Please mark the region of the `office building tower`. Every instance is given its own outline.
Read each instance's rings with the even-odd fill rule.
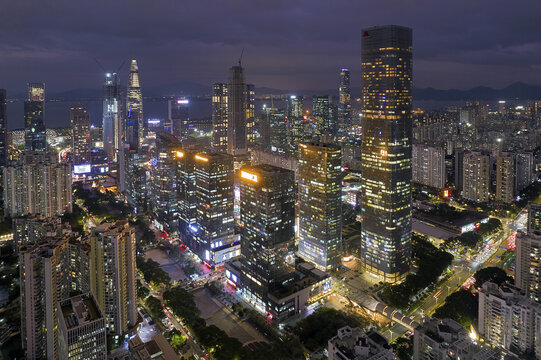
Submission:
[[[292,153],[293,149],[292,144],[293,139],[292,138],[291,123],[284,110],[270,107],[266,107],[264,110],[264,120],[262,123],[268,127],[268,130],[262,132],[260,145],[267,145],[263,147],[269,149],[272,151],[280,153]]]
[[[46,151],[47,147],[46,135],[46,131],[44,123],[45,89],[45,83],[28,83],[28,99],[24,101],[25,134],[25,151],[37,151],[41,152]]]
[[[143,98],[140,83],[140,79],[137,60],[132,58],[131,63],[127,90],[126,103],[126,114],[124,134],[125,141],[131,150],[137,150],[138,148],[143,142],[146,136],[146,131],[143,114]]]
[[[112,162],[117,160],[117,152],[122,142],[123,134],[123,128],[121,118],[121,112],[120,108],[121,100],[121,91],[117,73],[107,73],[103,87],[104,96],[103,101],[103,147],[106,154],[108,162]]]
[[[72,192],[71,188],[72,180],[70,164],[58,163],[55,153],[35,152],[23,154],[20,160],[2,168],[3,184],[4,214],[13,217],[39,214],[45,217],[72,212]]]
[[[127,153],[126,174],[126,190],[127,200],[133,208],[135,213],[139,213],[145,210],[148,203],[149,192],[150,186],[149,187],[148,167],[150,155],[146,146],[138,151],[130,151]]]
[[[7,105],[7,93],[5,89],[0,89],[0,166],[5,166],[9,158],[9,154],[8,150],[9,146],[8,137],[8,132]]]
[[[240,209],[241,223],[243,227],[241,237],[241,252],[243,295],[263,311],[273,313],[275,320],[285,318],[293,314],[282,312],[272,304],[272,293],[279,292],[290,284],[294,280],[295,262],[294,248],[295,244],[295,185],[294,172],[269,165],[243,166],[240,171]]]
[[[541,231],[541,204],[537,202],[535,202],[528,205],[528,222],[527,226],[528,234],[532,234],[534,232]]]
[[[454,169],[454,181],[455,187],[458,191],[462,191],[463,189],[463,177],[464,171],[463,173],[464,157],[464,149],[460,148],[455,148],[454,151],[453,155]]]
[[[90,117],[85,107],[81,105],[72,105],[70,108],[70,117],[72,133],[72,139],[73,161],[74,165],[85,164],[90,164],[91,139],[90,138]]]
[[[541,233],[537,232],[526,234],[519,230],[516,235],[516,250],[515,273],[515,285],[523,291],[525,292],[526,296],[537,302],[541,302],[541,290],[540,286],[541,280]]]
[[[536,180],[535,167],[535,158],[533,152],[519,152],[515,154],[515,188],[516,192],[520,192],[530,185]]]
[[[290,95],[287,99],[287,110],[286,108],[288,120],[290,118],[302,118],[304,115],[304,96]]]
[[[195,154],[189,150],[181,149],[174,152],[176,163],[177,185],[179,224],[179,236],[182,242],[187,245],[192,241],[190,234],[192,229],[196,228],[197,216],[197,198],[196,187],[195,164]]]
[[[461,325],[455,321],[450,319],[438,320],[440,319],[426,317],[414,330],[414,342],[413,359],[418,360],[479,360],[484,359],[488,360],[497,359],[499,354],[491,348],[481,348],[477,342],[472,341],[467,330]]]
[[[507,153],[501,153],[496,156],[496,185],[495,200],[500,203],[507,204],[512,203],[515,199],[515,159],[513,154]]]
[[[298,252],[299,256],[315,265],[319,269],[325,271],[333,269],[340,265],[342,249],[342,241],[341,232],[342,228],[341,173],[341,151],[339,146],[322,143],[313,142],[299,144],[298,181],[298,209],[299,213]]]
[[[525,296],[519,289],[509,285],[499,285],[489,282],[485,282],[479,292],[479,312],[478,329],[479,333],[485,340],[485,342],[494,347],[509,351],[514,355],[520,357],[525,355],[534,351],[538,345],[539,336],[536,332],[536,319],[541,311],[541,304],[535,302]]]
[[[179,140],[181,140],[188,136],[191,131],[189,121],[189,100],[184,98],[173,100],[169,100],[168,105],[168,119],[171,124],[172,134]]]
[[[446,184],[445,157],[445,148],[442,146],[432,146],[420,144],[414,144],[412,147],[412,178],[413,182],[439,189],[443,189]]]
[[[491,163],[490,155],[486,153],[477,151],[465,151],[463,157],[463,184],[462,197],[467,200],[480,203],[487,202],[489,201],[490,191],[491,173],[490,169]]]
[[[362,181],[361,196],[362,200],[361,211],[363,226],[361,238],[361,259],[366,270],[381,277],[384,281],[393,282],[402,279],[411,267],[411,207],[412,155],[411,151],[412,129],[411,107],[412,99],[412,29],[392,25],[371,28],[362,30],[361,56],[362,66],[362,126],[361,167]]]
[[[322,137],[332,138],[335,134],[336,129],[336,125],[333,110],[332,101],[330,96],[324,95],[326,96],[313,96],[312,103],[312,113],[315,123],[315,136],[318,140],[322,140]]]
[[[229,82],[227,86],[227,153],[234,156],[246,154],[249,146],[254,145],[255,139],[255,104],[254,85],[246,84],[244,70],[240,64],[231,68]]]
[[[118,221],[114,223],[103,223],[95,228],[90,239],[91,254],[90,259],[91,290],[105,316],[108,333],[117,335],[121,335],[127,331],[129,327],[135,325],[137,320],[136,303],[136,281],[135,262],[136,258],[135,247],[135,229],[126,221]]]
[[[92,293],[85,293],[58,302],[58,351],[59,359],[73,360],[84,359],[90,359],[103,360],[107,359],[106,332],[105,319],[103,314]]]
[[[378,331],[371,331],[365,334],[361,328],[352,328],[347,326],[342,328],[338,329],[338,334],[328,341],[328,360],[393,360],[398,359],[394,354],[392,349],[387,340]]]
[[[171,233],[175,232],[178,226],[178,204],[177,179],[176,151],[181,149],[180,141],[172,135],[164,132],[156,133],[156,143],[154,147],[151,151],[150,172],[149,204],[152,216],[158,226],[159,230],[164,230]]]
[[[292,147],[295,152],[298,148],[298,144],[302,142],[310,141],[310,139],[305,132],[305,125],[312,123],[307,118],[304,113],[304,97],[300,96],[292,95],[287,98],[286,109],[287,118],[289,123],[291,140],[292,142]]]
[[[228,99],[227,84],[220,84],[218,83],[213,85],[212,108],[212,123],[213,127],[212,134],[212,147],[214,151],[226,153],[227,149],[228,123]]]
[[[195,167],[196,195],[196,213],[197,218],[196,225],[190,227],[192,240],[189,247],[209,266],[214,266],[222,264],[231,258],[240,255],[240,245],[234,234],[234,210],[233,206],[234,196],[233,192],[234,178],[234,170],[233,157],[226,154],[214,153],[204,154],[200,153],[194,155]]]
[[[347,136],[351,130],[352,122],[351,102],[350,79],[350,73],[348,69],[341,69],[340,74],[339,94],[338,111],[338,134],[341,136]]]

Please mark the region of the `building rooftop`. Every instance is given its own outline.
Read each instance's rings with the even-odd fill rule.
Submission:
[[[60,303],[63,318],[68,330],[80,326],[81,326],[89,323],[104,317],[94,298],[90,293],[79,295],[65,300]]]
[[[179,357],[162,334],[153,335],[152,340],[145,343],[142,342],[138,335],[129,341],[129,351],[135,360],[178,360]]]

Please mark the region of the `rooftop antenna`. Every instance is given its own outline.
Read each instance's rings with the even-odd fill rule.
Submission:
[[[241,54],[239,60],[239,66],[242,67],[241,63],[243,54],[244,52],[244,47],[241,52]]]

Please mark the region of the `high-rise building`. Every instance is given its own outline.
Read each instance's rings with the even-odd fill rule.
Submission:
[[[313,96],[312,103],[312,114],[314,118],[315,122],[315,135],[318,140],[322,140],[322,137],[325,136],[328,138],[332,138],[335,134],[336,130],[336,126],[333,109],[331,97],[326,95],[324,96]]]
[[[106,321],[106,325],[110,334],[120,335],[126,332],[130,326],[135,325],[137,318],[136,305],[136,281],[135,262],[136,258],[135,247],[135,229],[126,221],[118,221],[114,223],[103,223],[95,228],[90,239],[91,254],[90,259],[90,278],[91,290],[104,314]]]
[[[290,132],[292,144],[292,148],[296,151],[298,148],[298,144],[307,141],[311,141],[305,133],[305,125],[311,121],[307,120],[304,115],[304,97],[295,95],[292,95],[287,98],[286,109],[287,118],[290,125]]]
[[[518,231],[516,235],[516,247],[515,276],[515,285],[525,292],[526,296],[537,302],[541,302],[541,233],[535,232],[528,234]]]
[[[515,199],[515,162],[514,155],[509,153],[501,153],[496,156],[496,185],[495,200],[501,203],[507,204],[512,203]]]
[[[254,85],[246,84],[244,70],[239,62],[239,65],[231,67],[229,82],[227,86],[227,153],[235,156],[240,155],[245,155],[249,146],[253,145],[255,141],[255,108]]]
[[[278,319],[287,317],[292,314],[282,312],[274,306],[269,294],[280,290],[289,285],[294,280],[295,262],[295,257],[294,253],[295,239],[294,227],[295,223],[295,189],[294,172],[268,165],[242,166],[239,177],[241,206],[240,211],[241,223],[243,227],[241,238],[241,252],[243,295],[265,312],[269,311]]]
[[[412,180],[414,182],[439,189],[444,189],[446,183],[445,154],[445,148],[441,146],[433,146],[418,144],[414,144],[412,148]]]
[[[482,348],[470,338],[468,331],[461,325],[455,321],[450,319],[441,320],[434,318],[427,318],[423,319],[420,325],[415,328],[414,333],[414,342],[413,359],[418,360],[479,360],[484,359],[489,360],[498,358],[498,353],[492,349],[488,348]]]
[[[227,84],[220,84],[218,83],[213,85],[212,108],[212,117],[213,131],[212,146],[214,151],[226,153],[227,149],[228,123],[228,99]]]
[[[536,175],[534,169],[535,162],[535,158],[533,152],[519,152],[515,154],[515,186],[516,192],[520,192],[533,183],[536,179]]]
[[[537,231],[541,231],[541,204],[537,203],[533,203],[528,205],[528,233],[531,234]]]
[[[165,230],[170,233],[175,232],[178,226],[178,211],[177,172],[176,151],[181,149],[180,141],[172,135],[164,132],[156,133],[156,143],[151,152],[150,173],[149,204],[153,219],[159,224],[160,230]]]
[[[90,162],[91,141],[90,136],[90,117],[85,107],[81,105],[72,105],[70,108],[70,116],[72,135],[73,161],[75,165],[82,164],[89,164]]]
[[[46,131],[44,121],[45,93],[45,83],[28,83],[28,98],[24,103],[25,131],[25,151],[38,151],[42,152],[47,150]]]
[[[196,195],[196,212],[197,216],[196,225],[190,226],[191,234],[190,248],[204,261],[210,266],[220,265],[231,258],[240,255],[240,245],[234,234],[234,209],[233,205],[234,199],[234,170],[233,157],[227,154],[215,153],[204,154],[200,153],[194,155],[195,167]]]
[[[284,110],[270,107],[265,107],[264,112],[265,121],[263,123],[268,126],[268,131],[262,132],[262,135],[260,143],[266,145],[265,147],[272,151],[280,153],[291,153],[293,149],[292,145],[292,141],[291,123],[286,115]]]
[[[12,217],[39,214],[45,217],[71,212],[72,208],[72,193],[71,188],[72,178],[70,165],[58,162],[54,153],[37,152],[23,153],[21,160],[2,168],[3,180],[3,195],[5,215]]]
[[[342,250],[342,240],[341,233],[342,229],[341,172],[341,151],[339,146],[322,143],[313,142],[299,144],[298,181],[299,221],[298,242],[298,255],[313,264],[319,269],[325,271],[333,269],[340,265]]]
[[[86,359],[90,359],[103,360],[107,359],[106,333],[105,318],[92,293],[88,293],[79,295],[60,301],[57,306],[58,324],[58,355],[59,359],[71,360]]]
[[[361,328],[352,328],[348,326],[338,329],[338,334],[328,341],[328,360],[393,360],[397,359],[393,351],[386,338],[377,331],[371,331],[365,334]]]
[[[140,79],[137,61],[136,59],[132,59],[131,61],[126,100],[126,114],[124,134],[125,142],[129,145],[130,149],[135,150],[142,144],[146,135],[146,131],[143,114],[143,98],[140,83]]]
[[[103,147],[106,154],[108,162],[117,161],[117,152],[120,148],[123,136],[123,128],[121,118],[121,111],[120,107],[121,101],[121,91],[117,73],[106,73],[105,82],[103,86],[104,95],[103,102]]]
[[[35,216],[18,217],[13,219],[13,242],[16,249],[25,246],[27,247],[36,244],[44,238],[62,237],[64,235],[71,233],[71,228],[68,223],[62,223],[61,218],[57,216],[46,218],[39,215],[33,215]]]
[[[0,166],[6,166],[9,156],[8,149],[9,145],[8,138],[8,130],[7,107],[7,93],[5,89],[0,89]]]
[[[189,117],[189,100],[184,98],[173,100],[169,100],[168,105],[168,117],[170,124],[171,122],[172,133],[178,140],[182,140],[184,138],[189,135],[190,130]]]
[[[462,180],[463,186],[462,197],[467,200],[480,203],[489,202],[491,177],[491,162],[490,155],[483,152],[475,151],[465,151],[463,155],[463,182]]]
[[[540,348],[541,334],[536,330],[537,324],[541,310],[541,304],[535,302],[528,298],[516,288],[510,285],[499,285],[489,282],[485,282],[479,292],[479,311],[478,330],[480,335],[484,338],[485,342],[494,347],[509,351],[514,355],[521,358],[527,354],[534,352]],[[540,356],[541,354],[537,352],[536,356]]]
[[[361,164],[362,182],[361,195],[362,201],[361,210],[363,221],[361,241],[361,256],[364,268],[371,273],[378,275],[385,281],[394,282],[402,279],[411,267],[411,207],[412,155],[411,151],[412,131],[412,117],[411,113],[412,99],[412,30],[405,27],[391,25],[363,29],[361,46],[362,76],[362,129]]]
[[[177,167],[177,186],[178,200],[179,228],[179,236],[184,244],[189,244],[191,240],[188,237],[193,229],[196,227],[197,217],[197,198],[196,187],[195,164],[194,153],[188,150],[181,149],[176,151],[174,154]]]
[[[350,73],[348,69],[341,69],[340,74],[339,94],[338,111],[338,134],[341,136],[347,136],[351,129],[352,123],[351,102],[350,79]]]

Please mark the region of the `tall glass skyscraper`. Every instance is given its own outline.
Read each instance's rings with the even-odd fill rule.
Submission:
[[[341,69],[340,74],[339,96],[338,111],[338,133],[340,137],[347,136],[349,131],[352,124],[351,111],[351,103],[350,80],[350,73],[348,69]]]
[[[212,139],[212,147],[215,152],[227,152],[228,120],[228,91],[227,84],[219,83],[213,84],[212,109],[212,122],[213,126]]]
[[[47,147],[46,136],[46,131],[44,123],[45,83],[28,83],[28,98],[24,103],[25,131],[25,151],[46,151]]]
[[[130,69],[127,92],[126,103],[125,137],[125,142],[134,150],[138,148],[145,138],[145,131],[143,115],[143,100],[142,96],[138,66],[136,59],[132,59]]]
[[[117,155],[117,151],[122,143],[123,132],[120,113],[120,106],[121,92],[117,74],[115,73],[108,73],[107,72],[103,89],[104,93],[103,106],[103,147],[109,162],[116,161]]]
[[[72,132],[73,161],[75,165],[82,164],[89,164],[90,162],[91,149],[90,128],[90,117],[88,112],[84,106],[80,105],[70,105],[70,117]]]
[[[244,69],[240,66],[233,66],[230,70],[230,80],[228,86],[228,116],[227,139],[227,152],[232,155],[242,155],[247,152],[246,123],[247,104],[246,101],[246,86],[244,73]]]
[[[342,217],[341,186],[341,150],[339,146],[329,144],[312,142],[299,144],[298,183],[299,209],[299,234],[298,255],[307,261],[311,262],[318,268],[324,271],[339,267],[342,249],[341,227]]]
[[[362,143],[361,147],[362,165],[362,219],[361,256],[365,270],[382,277],[384,281],[393,282],[401,280],[409,270],[411,265],[411,208],[412,154],[411,146],[412,130],[411,108],[412,104],[412,30],[405,27],[391,25],[371,28],[362,30]]]

